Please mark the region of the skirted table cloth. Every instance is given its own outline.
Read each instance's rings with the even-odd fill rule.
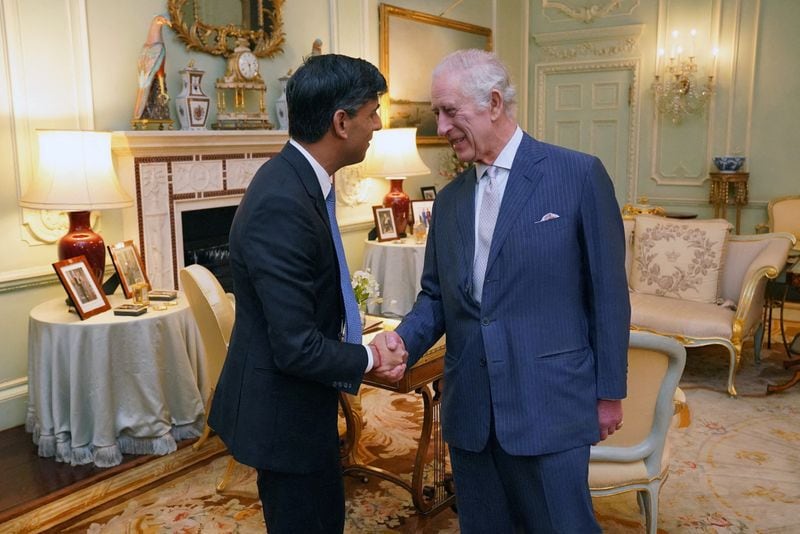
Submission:
[[[405,242],[395,241],[380,242],[376,241],[365,241],[364,268],[370,270],[380,287],[382,302],[370,304],[368,310],[372,314],[393,317],[401,317],[406,315],[411,309],[421,288],[420,282],[424,262],[425,244],[415,244],[411,238],[407,238]]]
[[[176,451],[176,441],[200,436],[204,422],[204,402],[208,389],[204,366],[204,351],[198,329],[185,298],[180,293],[177,303],[161,311],[152,309],[140,316],[117,316],[110,310],[83,321],[74,313],[68,311],[64,298],[53,299],[37,306],[29,314],[29,402],[26,426],[38,448],[38,455],[74,465],[93,463],[100,468],[120,464],[123,454],[167,454]],[[111,295],[109,299],[113,307],[125,301],[120,295]]]

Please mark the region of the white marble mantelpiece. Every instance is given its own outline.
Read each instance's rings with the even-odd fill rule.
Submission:
[[[127,131],[113,132],[112,149],[118,174],[123,187],[135,197],[134,207],[123,210],[123,233],[126,239],[132,239],[140,249],[152,286],[159,288],[178,288],[178,271],[183,265],[183,252],[180,213],[187,210],[238,204],[255,171],[272,156],[279,152],[288,139],[287,131],[249,130],[245,131]]]

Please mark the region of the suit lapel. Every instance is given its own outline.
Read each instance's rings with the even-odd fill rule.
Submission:
[[[308,195],[312,198],[315,210],[322,220],[330,233],[331,229],[324,198],[318,181],[315,173],[313,169],[302,153],[289,143],[287,143],[282,150],[281,154],[290,164],[295,169],[298,179]]]
[[[539,143],[525,133],[513,162],[496,223],[487,264],[487,273],[489,272],[505,241],[511,228],[516,221],[521,210],[526,204],[543,177],[542,168],[537,164],[547,156]]]
[[[471,290],[473,262],[475,247],[475,197],[477,177],[474,165],[467,173],[462,181],[455,201],[457,208],[456,218],[461,242],[462,259],[461,263],[462,269],[459,274],[462,278],[461,286],[469,295]]]

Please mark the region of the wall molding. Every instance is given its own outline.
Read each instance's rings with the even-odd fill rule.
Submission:
[[[542,33],[533,35],[532,38],[539,47],[543,55],[552,59],[572,59],[583,56],[605,57],[621,55],[633,55],[639,48],[640,39],[644,29],[644,24],[636,24],[609,28],[574,30],[570,31]]]
[[[8,380],[0,383],[0,404],[6,402],[22,398],[27,398],[28,394],[28,377],[21,377],[14,379]]]
[[[535,71],[536,81],[536,129],[535,137],[541,140],[545,138],[546,125],[545,120],[546,80],[548,75],[623,70],[629,70],[631,74],[630,103],[630,112],[628,128],[627,180],[628,184],[626,198],[628,202],[633,202],[637,193],[637,186],[639,151],[639,112],[640,59],[627,59],[623,60],[583,63],[568,63],[538,64]]]
[[[614,16],[630,15],[639,4],[640,0],[603,0],[604,3],[594,3],[590,5],[574,6],[569,2],[561,1],[542,0],[542,10],[545,18],[551,22],[558,22],[558,20],[550,17],[547,10],[549,9],[566,16],[571,19],[586,23],[590,23],[603,18]],[[612,12],[619,10],[619,13]]]

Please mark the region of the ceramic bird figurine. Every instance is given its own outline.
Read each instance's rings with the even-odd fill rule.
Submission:
[[[138,88],[133,119],[151,119],[162,120],[169,119],[168,100],[165,78],[165,47],[162,35],[162,29],[164,25],[171,26],[169,19],[163,15],[158,15],[153,18],[148,32],[146,41],[142,47],[137,63],[138,73]]]

